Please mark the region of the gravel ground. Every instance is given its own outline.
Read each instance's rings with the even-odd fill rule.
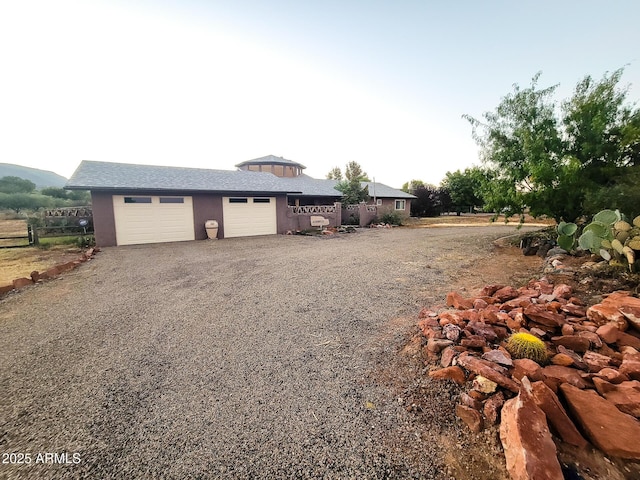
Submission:
[[[104,249],[95,259],[58,279],[0,299],[0,478],[448,478],[444,456],[451,453],[441,436],[458,427],[449,410],[455,391],[445,385],[433,389],[433,416],[419,422],[398,399],[397,386],[404,380],[390,368],[411,329],[412,318],[423,305],[442,301],[453,279],[490,252],[490,240],[516,232],[513,227],[496,227],[369,230],[333,238],[277,236],[111,248]],[[12,465],[5,463],[30,459],[30,464]],[[59,454],[56,458],[37,456],[46,453]]]

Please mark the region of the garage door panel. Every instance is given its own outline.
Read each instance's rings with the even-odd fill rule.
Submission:
[[[225,197],[223,200],[223,211],[224,233],[225,238],[247,236],[277,234],[276,199],[273,197]]]
[[[121,245],[194,240],[195,238],[192,201],[191,197],[134,197],[113,195],[117,245]]]

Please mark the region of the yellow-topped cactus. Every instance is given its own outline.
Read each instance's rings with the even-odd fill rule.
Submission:
[[[546,346],[542,340],[531,334],[522,332],[511,335],[507,341],[505,348],[515,358],[528,358],[540,364],[544,364],[548,358]]]

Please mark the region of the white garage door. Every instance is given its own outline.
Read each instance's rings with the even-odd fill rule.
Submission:
[[[275,197],[223,197],[224,238],[246,236],[276,234],[277,230],[276,207],[276,201]]]
[[[192,198],[187,196],[133,196],[113,195],[115,224],[117,244],[123,245],[195,240]]]

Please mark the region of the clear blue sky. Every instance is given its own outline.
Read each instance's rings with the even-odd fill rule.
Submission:
[[[211,0],[119,1],[61,0],[7,1],[0,2],[0,161],[50,170],[69,177],[82,159],[227,169],[242,161],[272,153],[307,165],[306,174],[321,178],[333,167],[355,160],[378,181],[397,187],[414,178],[438,185],[445,173],[480,163],[469,124],[460,117],[466,113],[477,117],[494,108],[515,82],[526,86],[535,73],[542,70],[541,87],[559,83],[558,99],[567,98],[578,81],[588,74],[596,78],[626,65],[623,84],[630,84],[629,100],[640,99],[640,2],[629,0],[606,2],[585,0],[543,1],[359,1]]]

